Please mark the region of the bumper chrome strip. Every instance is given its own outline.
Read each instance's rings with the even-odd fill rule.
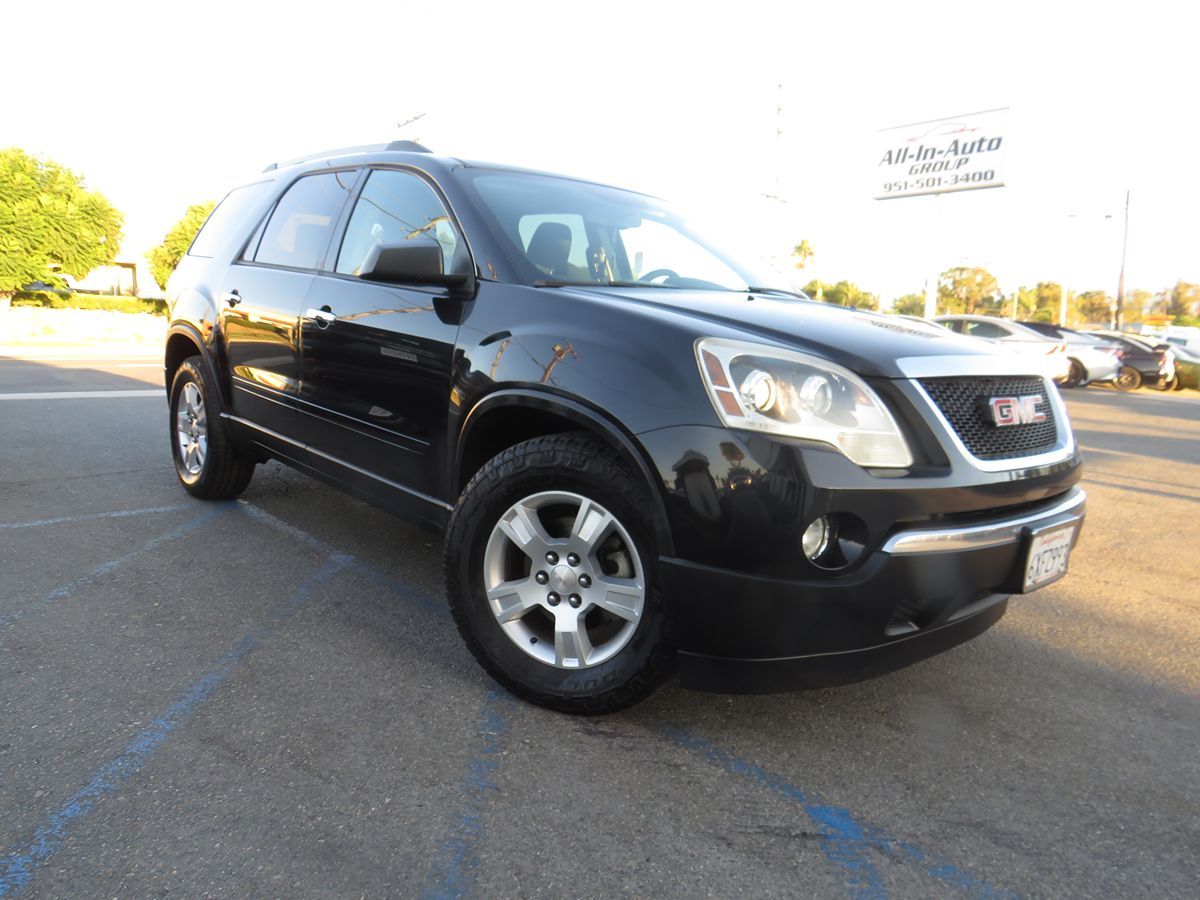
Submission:
[[[1062,517],[1062,524],[1083,520],[1087,495],[1081,488],[1075,488],[1066,499],[1052,507],[1032,513],[987,524],[949,529],[917,529],[900,532],[890,538],[883,546],[883,552],[895,555],[919,553],[935,553],[978,549],[1015,542],[1020,539],[1025,527],[1052,524],[1053,519]]]

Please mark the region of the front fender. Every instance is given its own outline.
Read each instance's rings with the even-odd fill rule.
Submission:
[[[455,480],[460,478],[464,461],[464,449],[469,446],[473,431],[494,416],[502,416],[517,409],[534,410],[552,415],[577,425],[579,430],[593,433],[617,450],[645,486],[652,505],[650,516],[661,555],[671,556],[675,551],[661,488],[661,479],[655,476],[655,469],[640,442],[610,415],[576,398],[561,395],[551,390],[529,387],[501,389],[488,394],[473,406],[464,419],[454,444],[455,454],[451,471]]]

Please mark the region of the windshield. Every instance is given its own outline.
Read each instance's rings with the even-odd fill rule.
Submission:
[[[528,283],[540,286],[583,284],[745,291],[748,287],[792,291],[778,276],[756,273],[752,267],[733,260],[694,233],[678,214],[660,201],[633,192],[557,177],[524,173],[465,170],[502,241],[506,243]]]

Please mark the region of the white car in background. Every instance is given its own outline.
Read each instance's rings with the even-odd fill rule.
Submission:
[[[1008,348],[1014,352],[1037,357],[1041,371],[1059,384],[1068,384],[1072,374],[1071,360],[1066,351],[1067,343],[1049,338],[1032,329],[1009,320],[986,316],[970,315],[940,315],[931,320],[957,333],[987,340],[998,346]]]

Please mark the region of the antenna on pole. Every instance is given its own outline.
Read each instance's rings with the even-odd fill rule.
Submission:
[[[423,112],[419,112],[405,120],[397,123],[397,130],[401,129],[425,117],[427,113]],[[418,136],[412,139],[420,141],[420,137]]]
[[[783,83],[779,82],[777,86],[777,97],[775,115],[774,187],[772,192],[763,194],[765,198],[783,203],[788,202],[783,198],[782,185],[783,145]]]

